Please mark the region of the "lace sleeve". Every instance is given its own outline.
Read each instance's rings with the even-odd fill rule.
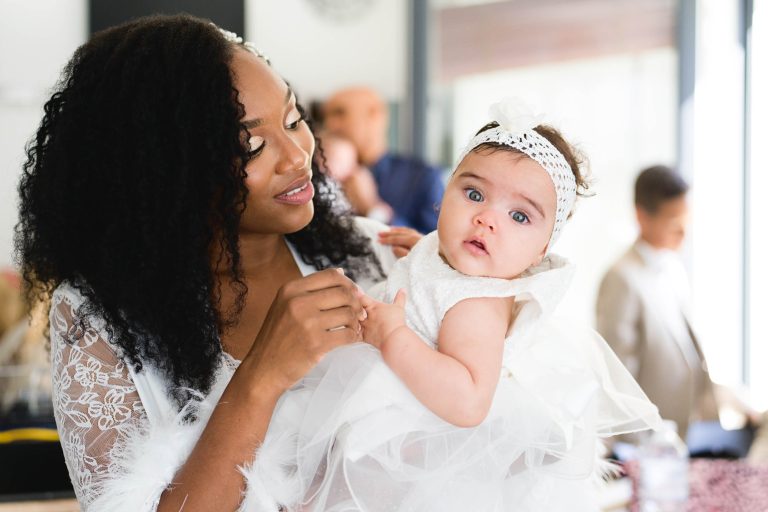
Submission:
[[[80,505],[85,511],[100,494],[100,482],[114,472],[112,466],[118,442],[125,431],[147,421],[142,404],[127,367],[101,332],[87,325],[83,328],[78,321],[78,301],[64,293],[56,292],[53,297],[50,315],[50,326],[54,412],[67,467]]]

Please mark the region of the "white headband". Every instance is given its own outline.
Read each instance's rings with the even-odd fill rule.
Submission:
[[[269,64],[271,64],[269,58],[260,51],[254,44],[249,41],[244,41],[242,37],[238,36],[235,32],[229,31],[222,28],[213,23],[210,24],[216,27],[228,42],[241,45],[245,48],[253,53],[258,57],[261,58]]]
[[[558,238],[574,205],[576,197],[576,181],[572,171],[564,156],[544,137],[533,129],[540,124],[541,116],[534,115],[531,109],[518,99],[508,98],[490,106],[489,112],[491,119],[497,122],[499,126],[485,131],[473,137],[461,153],[457,161],[457,165],[475,148],[486,143],[498,143],[520,151],[541,165],[551,178],[554,184],[557,197],[555,224],[548,245],[548,251]]]

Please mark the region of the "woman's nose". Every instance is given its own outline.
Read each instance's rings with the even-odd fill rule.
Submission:
[[[290,173],[309,168],[309,154],[294,137],[287,135],[280,141],[280,159],[276,168],[276,173]]]
[[[495,213],[489,210],[485,210],[475,215],[473,221],[474,225],[478,226],[482,226],[486,228],[492,233],[497,232],[498,224]]]

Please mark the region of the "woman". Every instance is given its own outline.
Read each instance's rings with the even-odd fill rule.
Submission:
[[[255,456],[278,398],[333,348],[360,340],[361,289],[382,278],[394,259],[390,249],[372,242],[379,226],[332,209],[334,195],[323,174],[311,168],[315,141],[289,86],[269,68],[268,62],[248,45],[206,21],[186,16],[144,18],[97,34],[76,52],[48,104],[36,137],[30,145],[20,186],[21,206],[15,240],[30,301],[52,297],[50,318],[55,410],[62,444],[77,496],[84,510],[246,510],[276,509],[275,503],[258,503],[260,486],[268,485],[269,475],[259,475]]]

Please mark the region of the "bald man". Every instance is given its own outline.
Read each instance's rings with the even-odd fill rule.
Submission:
[[[393,225],[407,226],[424,233],[435,231],[437,223],[437,208],[442,198],[444,187],[440,170],[416,158],[396,155],[388,151],[387,137],[388,127],[388,112],[385,103],[374,90],[363,87],[355,87],[338,91],[327,100],[323,109],[325,127],[330,131],[349,140],[356,147],[360,163],[370,169],[373,174],[380,198],[389,208],[371,205],[372,211],[362,213],[380,218]],[[381,218],[382,212],[389,218]]]

